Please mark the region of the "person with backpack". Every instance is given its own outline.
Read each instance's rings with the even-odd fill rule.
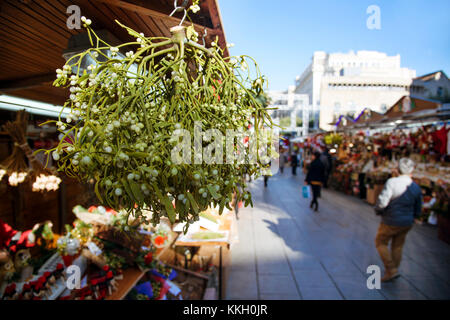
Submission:
[[[400,276],[398,270],[402,257],[402,250],[408,233],[421,214],[422,208],[422,195],[421,188],[411,179],[415,164],[411,159],[403,158],[399,160],[398,169],[400,176],[388,179],[384,187],[377,200],[375,207],[375,211],[377,215],[381,215],[381,222],[379,226],[375,241],[376,248],[383,262],[385,269],[385,273],[381,281],[383,282],[390,281]],[[391,243],[391,247],[389,251],[389,243]]]

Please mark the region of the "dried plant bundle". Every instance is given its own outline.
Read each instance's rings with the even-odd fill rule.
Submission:
[[[32,191],[56,191],[59,187],[61,180],[56,174],[55,171],[44,167],[40,161],[36,159],[26,139],[28,120],[28,115],[25,110],[21,110],[17,114],[15,122],[7,122],[4,126],[5,131],[10,135],[14,142],[14,149],[12,154],[2,165],[4,168],[5,174],[8,174],[10,185],[15,186],[23,182],[28,175],[32,184]],[[26,164],[25,157],[28,158],[31,169],[29,171],[29,166]]]

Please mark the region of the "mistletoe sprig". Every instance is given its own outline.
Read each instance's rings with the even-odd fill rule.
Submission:
[[[70,110],[65,122],[61,117],[56,123],[58,130],[64,134],[58,146],[45,152],[52,155],[60,170],[83,181],[95,180],[95,193],[103,204],[116,210],[125,209],[143,222],[148,222],[140,209],[146,208],[153,212],[151,222],[157,224],[162,216],[188,223],[198,220],[198,214],[210,206],[228,207],[233,195],[244,174],[258,174],[266,157],[253,164],[198,164],[190,163],[176,164],[171,161],[171,152],[175,142],[171,134],[178,129],[188,130],[194,137],[194,122],[200,121],[203,130],[218,129],[224,136],[227,130],[245,130],[251,125],[256,133],[258,149],[267,141],[259,137],[258,132],[264,127],[272,128],[272,122],[263,102],[265,78],[261,75],[255,60],[246,56],[224,58],[222,49],[214,41],[211,48],[207,48],[192,40],[197,37],[193,26],[187,29],[188,37],[184,27],[172,28],[172,38],[156,37],[147,37],[119,23],[136,40],[113,47],[99,38],[90,26],[91,20],[83,18],[93,47],[69,59],[62,69],[58,69],[54,85],[58,87],[69,87],[70,98],[63,107]],[[247,205],[251,204],[251,196],[244,183],[244,192],[240,195]],[[94,62],[83,69],[83,64],[88,60]],[[251,72],[249,63],[254,66]],[[250,78],[255,73],[256,79]]]

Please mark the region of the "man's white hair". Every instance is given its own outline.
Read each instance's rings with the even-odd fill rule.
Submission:
[[[405,175],[410,174],[414,171],[415,165],[414,161],[408,158],[402,158],[399,160],[399,164],[398,166],[400,173]]]

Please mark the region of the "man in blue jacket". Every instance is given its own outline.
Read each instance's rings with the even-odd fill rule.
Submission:
[[[422,202],[422,194],[421,189],[412,179],[412,173],[415,165],[413,161],[407,158],[400,159],[398,168],[400,174],[398,177],[390,178],[386,183],[376,203],[375,210],[382,218],[375,241],[376,247],[383,262],[385,267],[385,274],[381,281],[385,282],[399,277],[398,269],[401,261],[403,247],[407,234],[411,229],[416,219],[421,216]],[[388,249],[389,242],[391,242],[391,250]]]

